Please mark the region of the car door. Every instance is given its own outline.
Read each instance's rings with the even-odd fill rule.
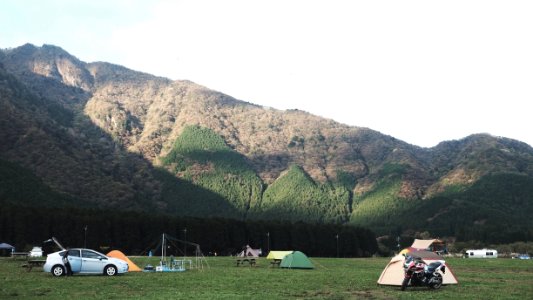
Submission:
[[[103,269],[107,262],[107,257],[103,256],[95,251],[83,249],[81,252],[82,258],[82,272],[85,273],[103,273]]]
[[[68,250],[68,259],[73,273],[80,273],[82,269],[82,259],[80,255],[80,250],[78,249],[72,249]]]

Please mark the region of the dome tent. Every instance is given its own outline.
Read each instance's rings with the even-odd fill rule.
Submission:
[[[313,265],[307,256],[303,253],[299,251],[295,251],[291,253],[284,256],[280,264],[281,269],[282,268],[299,269],[314,269]]]
[[[107,252],[107,256],[117,258],[123,260],[127,262],[129,267],[128,270],[130,272],[140,272],[141,270],[138,266],[129,259],[125,254],[118,250],[113,250],[108,253]]]

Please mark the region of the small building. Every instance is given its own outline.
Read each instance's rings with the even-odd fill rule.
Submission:
[[[465,258],[496,258],[498,257],[498,253],[497,250],[491,249],[478,249],[476,250],[466,250],[465,253]]]

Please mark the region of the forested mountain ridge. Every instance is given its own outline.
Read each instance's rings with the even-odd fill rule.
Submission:
[[[367,128],[349,126],[296,110],[282,111],[247,103],[187,81],[173,81],[103,62],[85,63],[58,47],[46,45],[39,47],[27,44],[22,47],[0,51],[0,86],[1,92],[0,157],[32,172],[54,191],[100,207],[118,207],[137,210],[149,210],[179,215],[228,217],[240,219],[280,219],[294,221],[352,223],[364,225],[385,232],[392,230],[433,230],[453,236],[458,229],[437,224],[437,220],[453,207],[454,201],[471,192],[479,181],[490,176],[493,187],[507,180],[494,180],[495,176],[518,176],[526,182],[533,177],[533,149],[523,142],[482,134],[473,135],[457,141],[443,142],[432,148],[420,148]],[[424,222],[411,222],[404,215],[414,208],[428,205],[441,208],[422,217]],[[527,187],[505,185],[506,189],[515,191],[526,209],[531,209],[532,197],[522,193]],[[468,213],[464,226],[483,223],[480,216]],[[501,201],[487,195],[487,206]],[[526,227],[531,224],[525,217],[521,222]]]

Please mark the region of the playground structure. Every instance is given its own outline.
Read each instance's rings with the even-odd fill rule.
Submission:
[[[178,239],[171,236],[165,233],[163,233],[161,238],[158,243],[154,248],[154,253],[160,253],[161,256],[159,264],[155,269],[144,269],[146,270],[158,272],[181,272],[190,269],[197,269],[199,270],[209,266],[200,248],[200,245],[195,243]],[[187,247],[194,247],[194,257],[189,258],[185,255]],[[182,258],[177,258],[172,254],[169,255],[169,250],[178,253],[183,249],[184,249]]]

